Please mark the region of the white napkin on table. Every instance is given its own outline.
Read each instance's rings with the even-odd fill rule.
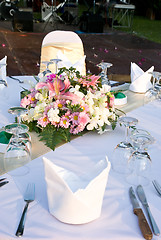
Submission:
[[[151,80],[151,76],[153,76],[149,73],[153,72],[154,68],[154,66],[153,66],[145,72],[136,64],[135,63],[131,63],[131,83],[129,87],[129,90],[134,91],[132,92],[144,93],[150,88],[152,87],[151,81],[149,80]]]
[[[44,157],[43,158],[45,173],[45,177],[47,188],[48,203],[49,207],[49,212],[53,215],[59,220],[65,223],[74,224],[84,224],[96,219],[100,216],[105,189],[111,165],[107,158],[98,162],[95,166],[93,170],[88,172],[88,174],[80,177],[74,174],[74,173],[56,165],[50,160]]]
[[[6,74],[7,76],[6,70],[7,60],[7,56],[4,57],[4,58],[0,60],[0,79],[5,81],[7,84]],[[0,84],[0,88],[3,89],[5,86],[2,84]]]
[[[78,61],[73,64],[61,51],[58,51],[57,56],[57,58],[63,60],[59,62],[58,63],[58,68],[66,67],[67,69],[71,67],[76,68],[76,70],[80,72],[80,74],[81,74],[84,68],[85,60],[86,56],[85,55],[78,60]]]

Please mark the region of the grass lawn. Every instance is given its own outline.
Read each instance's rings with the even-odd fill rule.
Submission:
[[[147,38],[149,40],[159,43],[161,43],[161,20],[151,20],[147,18],[138,16],[134,16],[133,22],[133,26],[132,29],[133,33],[137,35],[138,36]]]

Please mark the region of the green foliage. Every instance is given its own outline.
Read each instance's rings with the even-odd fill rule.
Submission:
[[[47,125],[42,131],[39,135],[41,141],[45,141],[45,145],[46,145],[54,151],[56,146],[61,143],[64,142],[68,142],[70,141],[70,137],[71,135],[69,131],[69,129],[67,129],[57,128],[51,125]]]
[[[23,123],[27,125],[29,127],[29,131],[32,132],[33,131],[37,133],[40,133],[41,132],[41,128],[37,125],[37,121],[35,121],[29,122],[29,123],[24,121]]]

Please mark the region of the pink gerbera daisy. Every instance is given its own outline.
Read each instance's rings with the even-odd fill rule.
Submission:
[[[73,124],[77,125],[78,124],[78,120],[79,112],[75,112],[71,114],[71,119]]]
[[[64,116],[62,116],[60,120],[60,127],[68,128],[70,124],[69,118],[68,118]]]
[[[38,120],[38,124],[43,127],[46,127],[49,122],[50,124],[50,122],[47,116],[45,115],[39,119]]]

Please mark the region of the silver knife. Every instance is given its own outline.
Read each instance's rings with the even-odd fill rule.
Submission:
[[[139,223],[139,226],[143,235],[144,238],[148,240],[151,240],[153,236],[152,232],[147,221],[141,208],[134,192],[133,188],[131,187],[130,186],[129,193],[130,199],[133,206],[133,211],[135,215],[137,215]]]
[[[154,233],[154,234],[158,236],[159,234],[160,236],[160,231],[153,217],[148,204],[145,194],[143,187],[140,185],[138,185],[137,187],[137,191],[136,189],[139,198],[141,202],[145,208],[147,212],[151,226]]]
[[[0,182],[0,187],[4,186],[6,184],[10,182],[8,181],[3,181],[5,182]]]

